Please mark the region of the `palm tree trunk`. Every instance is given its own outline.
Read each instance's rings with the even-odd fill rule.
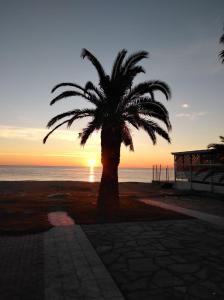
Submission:
[[[110,126],[103,126],[101,133],[101,160],[103,167],[101,181],[99,189],[98,200],[98,209],[101,214],[106,214],[110,213],[115,210],[119,208],[119,197],[118,174],[118,168],[120,160],[120,156],[121,138],[119,129],[108,127]]]

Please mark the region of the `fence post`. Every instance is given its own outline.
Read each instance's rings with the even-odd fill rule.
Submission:
[[[160,164],[159,177],[159,181],[160,183],[161,173],[161,166]]]
[[[154,164],[152,169],[153,173],[153,182],[154,180]]]

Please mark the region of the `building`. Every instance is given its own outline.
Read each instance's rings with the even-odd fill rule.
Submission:
[[[188,189],[206,191],[214,192],[219,193],[224,193],[224,163],[219,154],[216,150],[212,149],[208,149],[206,150],[201,150],[178,152],[173,152],[174,158],[174,167],[175,187],[178,189]]]

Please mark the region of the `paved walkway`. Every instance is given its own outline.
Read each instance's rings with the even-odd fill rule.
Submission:
[[[215,198],[218,197],[214,195],[211,197],[204,195],[190,195],[178,194],[176,195],[172,193],[167,192],[164,196],[158,195],[158,197],[150,196],[148,199],[161,201],[163,203],[174,205],[176,206],[194,210],[210,214],[219,216],[224,217],[224,196],[222,201],[221,197]]]
[[[145,199],[149,204],[171,209],[194,216],[200,219],[192,219],[111,224],[57,226],[46,232],[15,237],[5,236],[0,236],[0,300],[6,300],[63,300],[140,300],[192,300],[209,299],[224,300],[224,241],[223,218],[202,212],[184,208],[150,199]],[[65,223],[66,216],[56,218],[57,224]]]
[[[163,201],[149,199],[145,198],[146,199],[141,199],[139,200],[145,203],[150,205],[155,206],[180,213],[205,221],[224,229],[224,217],[219,216],[203,212],[196,210],[180,207],[176,205],[168,203],[168,204],[163,202]],[[223,205],[224,207],[224,202]]]
[[[45,299],[50,300],[120,300],[124,299],[107,270],[91,245],[89,241],[79,225],[74,226],[56,227],[44,234],[45,264]]]
[[[224,231],[203,221],[194,219],[187,220],[177,220],[129,223],[111,224],[82,226],[88,237],[94,246],[97,252],[112,275],[127,300],[147,299],[152,300],[192,300],[209,299],[224,300]]]
[[[96,253],[86,236],[79,225],[55,227],[44,233],[34,234],[30,234],[22,236],[0,236],[0,300],[67,300],[124,300],[122,295],[111,276]]]

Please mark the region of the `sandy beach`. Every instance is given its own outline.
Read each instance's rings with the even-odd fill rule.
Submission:
[[[0,199],[1,209],[0,228],[1,232],[16,232],[31,231],[31,232],[44,230],[53,226],[49,220],[49,214],[54,217],[54,213],[61,212],[72,218],[76,224],[92,224],[99,223],[97,216],[96,206],[98,187],[98,183],[66,181],[0,181]],[[185,217],[177,213],[146,205],[135,200],[146,197],[163,197],[169,195],[177,196],[179,192],[169,189],[163,189],[154,185],[146,183],[120,183],[120,198],[121,206],[119,212],[115,215],[110,216],[106,222],[142,221],[141,220],[173,219]]]

